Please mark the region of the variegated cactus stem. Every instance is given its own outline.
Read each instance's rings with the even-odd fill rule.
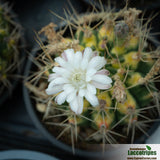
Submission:
[[[159,101],[154,95],[159,95],[159,90],[155,84],[158,77],[160,66],[160,60],[152,49],[146,39],[150,39],[147,25],[149,22],[143,24],[143,17],[140,17],[141,11],[134,8],[128,8],[126,7],[118,12],[108,9],[105,12],[103,8],[98,14],[95,10],[91,13],[87,13],[83,15],[70,16],[70,20],[66,19],[67,27],[65,27],[58,31],[54,29],[55,25],[52,23],[48,26],[43,28],[40,32],[44,32],[48,39],[48,44],[42,46],[44,58],[42,60],[40,55],[35,61],[40,61],[41,68],[48,68],[49,71],[41,72],[29,82],[28,88],[37,96],[44,97],[46,96],[36,93],[34,87],[39,87],[42,82],[46,84],[46,92],[52,104],[53,108],[52,112],[44,113],[47,125],[58,125],[63,127],[58,137],[63,139],[67,135],[70,129],[72,145],[83,143],[123,143],[134,142],[135,137],[141,136],[140,132],[147,134],[146,123],[153,122],[158,115],[151,116],[153,110],[157,112]],[[44,99],[41,103],[50,106]],[[71,36],[64,36],[69,31]],[[55,124],[53,117],[58,117]],[[36,81],[37,86],[34,86],[34,81]],[[29,87],[33,84],[33,88]],[[37,101],[38,105],[41,102]],[[64,22],[65,19],[61,18]]]

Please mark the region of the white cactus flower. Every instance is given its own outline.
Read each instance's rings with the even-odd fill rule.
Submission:
[[[106,63],[106,61],[104,57],[98,56],[97,52],[93,52],[91,48],[87,47],[84,51],[83,53],[79,51],[78,50],[75,54],[73,49],[68,49],[64,51],[60,57],[55,58],[55,60],[59,65],[59,67],[55,67],[51,70],[55,73],[53,73],[49,75],[49,79],[48,81],[50,82],[47,89],[46,90],[47,95],[51,95],[59,93],[55,98],[56,102],[60,105],[64,103],[66,101],[68,102],[71,108],[71,110],[77,114],[81,114],[83,110],[83,99],[86,98],[87,102],[88,100],[93,107],[98,106],[99,104],[98,98],[96,96],[96,88],[101,89],[107,89],[111,87],[112,79],[108,76],[109,72],[105,69],[100,70]]]

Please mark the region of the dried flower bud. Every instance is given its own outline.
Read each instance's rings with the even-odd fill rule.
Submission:
[[[129,32],[129,28],[127,24],[123,22],[116,24],[114,30],[116,37],[116,38],[121,39],[122,39],[128,36]]]
[[[116,99],[118,103],[124,103],[126,100],[127,94],[126,96],[125,88],[122,81],[121,81],[119,76],[117,75],[114,76],[115,82],[113,88],[113,97],[111,97]]]

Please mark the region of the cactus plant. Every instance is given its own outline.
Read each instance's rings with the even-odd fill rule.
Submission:
[[[153,38],[148,27],[150,19],[144,23],[144,17],[140,17],[141,11],[134,8],[128,8],[127,7],[117,12],[109,9],[104,11],[103,7],[99,13],[94,7],[93,12],[82,15],[78,15],[73,8],[74,16],[66,12],[66,19],[60,18],[67,23],[65,27],[59,30],[55,30],[55,24],[51,23],[40,31],[40,33],[44,32],[47,39],[45,44],[38,38],[42,50],[38,52],[37,57],[33,60],[38,68],[27,80],[26,85],[33,94],[36,104],[37,110],[42,113],[43,119],[43,123],[47,126],[48,130],[54,134],[57,138],[73,146],[73,152],[75,147],[85,148],[87,144],[126,143],[133,143],[135,138],[147,133],[148,124],[152,122],[158,117],[159,107],[159,91],[157,87],[158,75],[160,70],[159,55],[158,51],[152,42]]]
[[[6,3],[2,4],[1,2],[0,5],[0,94],[1,96],[3,91],[7,88],[10,92],[12,87],[13,82],[11,82],[14,74],[17,68],[19,63],[18,58],[19,51],[18,48],[20,36],[20,25],[15,22],[14,19],[15,19],[14,15],[11,11],[11,7]]]

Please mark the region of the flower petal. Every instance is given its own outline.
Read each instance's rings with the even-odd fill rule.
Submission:
[[[91,84],[95,86],[96,88],[104,90],[104,89],[108,89],[112,87],[112,85],[110,84],[105,84],[97,83],[96,81],[92,81]]]
[[[89,101],[92,106],[96,106],[99,105],[98,99],[95,95],[90,93],[90,92],[87,91],[85,95],[85,98]]]
[[[64,51],[61,55],[64,60],[67,61],[67,56],[65,52]]]
[[[85,59],[89,61],[92,57],[93,55],[92,49],[90,47],[86,47],[83,54],[83,59]]]
[[[63,86],[63,90],[68,94],[76,90],[75,89],[71,84],[66,84]]]
[[[65,68],[61,67],[55,67],[51,70],[54,72],[58,74],[59,75],[63,75],[67,70]]]
[[[71,64],[72,64],[74,57],[74,50],[72,49],[68,49],[64,51],[66,55],[67,59],[67,61]]]
[[[51,81],[48,86],[48,88],[52,88],[56,86],[56,84],[52,81]]]
[[[72,92],[67,96],[66,101],[69,103],[75,99],[76,97],[76,91]]]
[[[75,53],[74,60],[74,66],[75,68],[79,68],[80,66],[80,64],[82,60],[82,52],[79,51]]]
[[[58,75],[60,75],[64,77],[69,77],[70,76],[70,72],[66,69],[61,67],[55,67],[51,70],[54,72]]]
[[[64,103],[66,99],[67,94],[64,92],[60,93],[58,96],[57,95],[55,99],[56,103],[58,103],[60,105]]]
[[[83,109],[83,97],[77,96],[72,102],[71,100],[70,106],[72,111],[76,113],[77,115],[82,113]]]
[[[86,59],[82,59],[80,66],[81,69],[83,70],[87,69],[88,64],[88,60]]]
[[[83,97],[78,96],[77,98],[78,104],[79,106],[77,111],[76,114],[81,114],[83,110]]]
[[[66,66],[67,68],[67,62],[62,58],[60,57],[58,57],[54,59],[55,61],[56,62],[61,66],[65,68]]]
[[[108,84],[112,83],[112,79],[109,77],[105,75],[97,74],[93,76],[92,79],[93,80],[99,83],[104,84]]]
[[[63,90],[63,86],[61,85],[57,85],[53,87],[48,88],[50,87],[48,87],[46,90],[47,95],[51,95],[56,94],[62,91]]]
[[[74,99],[74,100],[70,102],[70,104],[71,110],[77,114],[77,113],[79,106],[77,98]]]
[[[83,97],[83,95],[84,97],[86,93],[86,89],[80,89],[79,92],[79,96]]]
[[[49,75],[48,81],[50,82],[56,78],[60,76],[55,73],[53,73]]]
[[[101,69],[106,63],[106,61],[104,57],[96,56],[92,58],[88,65],[88,68],[95,68],[97,70]]]
[[[110,73],[108,70],[104,69],[101,70],[96,72],[96,74],[98,74],[107,75],[107,77]]]
[[[96,89],[94,85],[88,84],[87,83],[87,88],[88,92],[90,92],[92,94],[96,94]]]
[[[92,58],[93,57],[100,55],[99,54],[99,52],[97,51],[93,51],[92,55],[93,54]]]
[[[55,79],[51,82],[50,81],[49,87],[54,85],[58,85],[68,83],[68,80],[62,77],[59,77]]]
[[[86,75],[86,80],[87,82],[91,81],[92,77],[97,71],[95,69],[91,68],[87,70]]]

